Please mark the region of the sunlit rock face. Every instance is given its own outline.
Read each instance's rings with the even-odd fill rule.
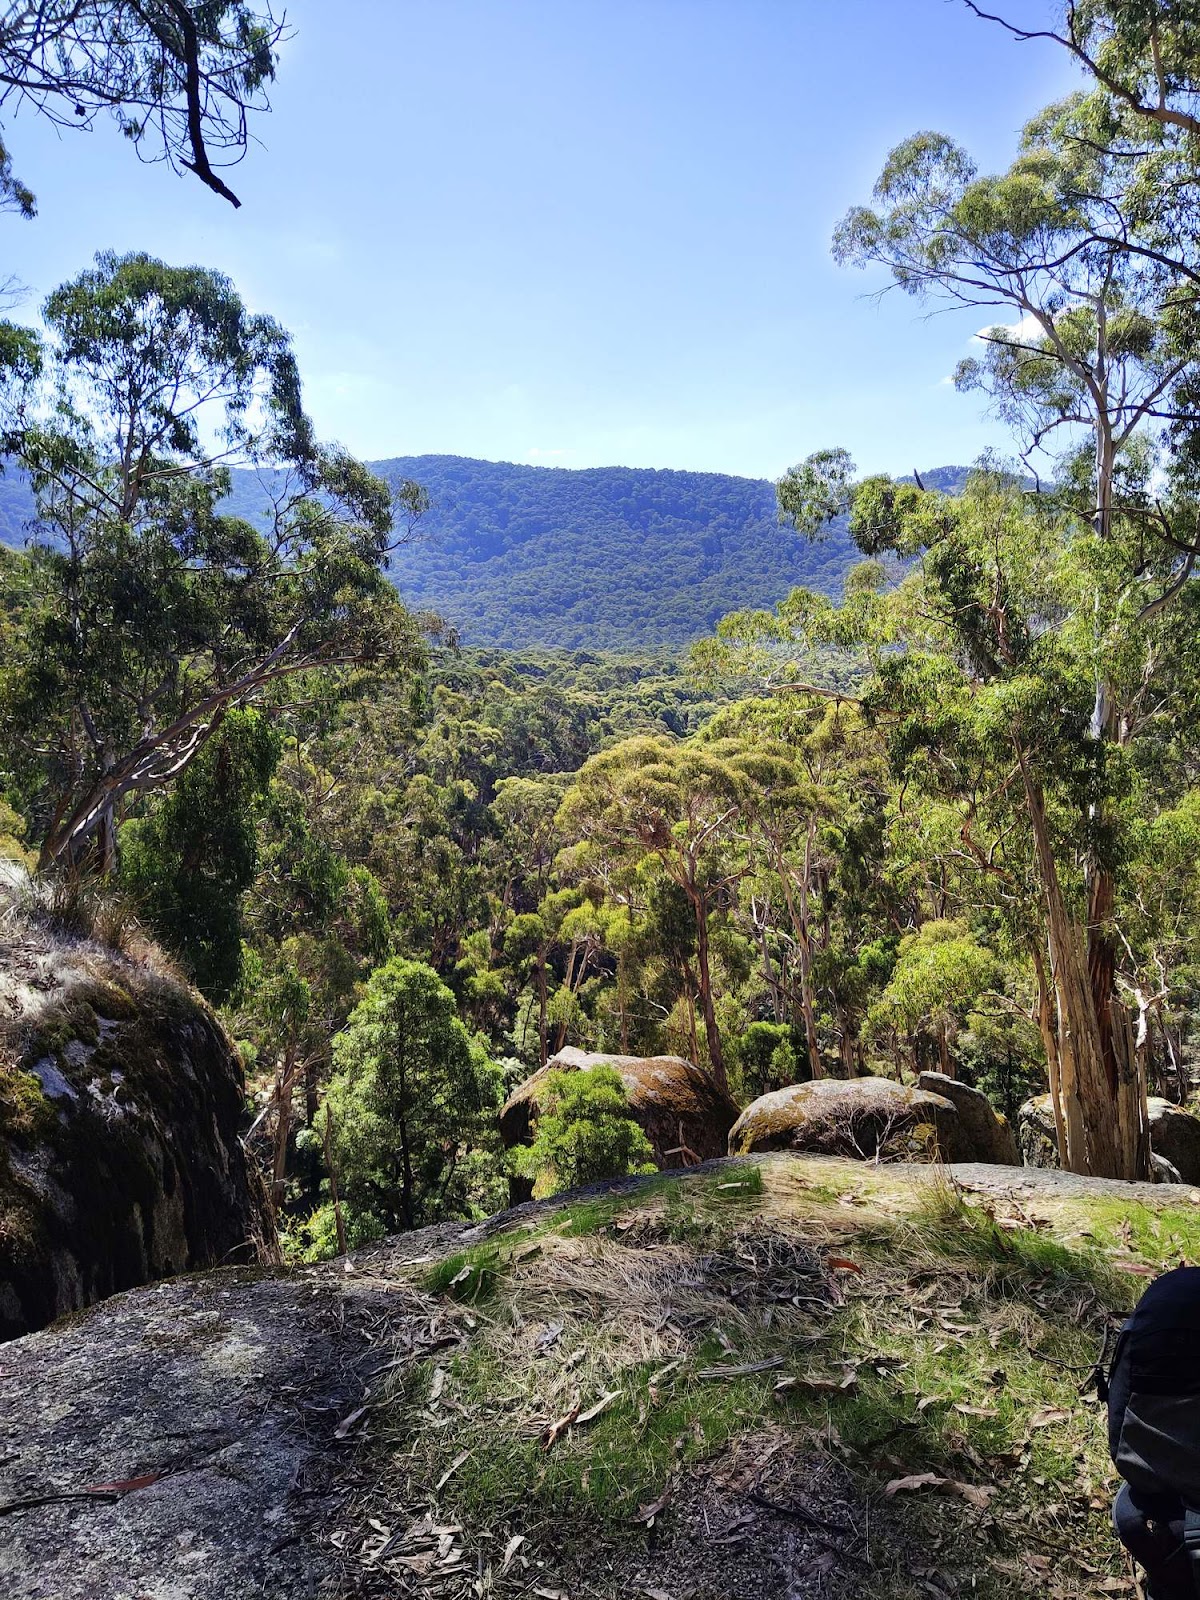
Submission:
[[[941,1159],[948,1162],[987,1159],[978,1155],[955,1105],[944,1096],[879,1078],[848,1080],[827,1079],[793,1085],[760,1097],[746,1108],[729,1133],[728,1151],[731,1156],[785,1150],[867,1159],[881,1155],[896,1159]]]
[[[1007,1118],[995,1111],[987,1097],[980,1091],[938,1072],[927,1071],[919,1075],[917,1086],[920,1090],[939,1095],[951,1101],[957,1111],[973,1151],[972,1160],[991,1164],[1006,1165],[1020,1165],[1020,1159],[1015,1135]]]
[[[9,910],[0,951],[0,1338],[12,1338],[120,1290],[195,1268],[270,1258],[275,1241],[259,1182],[249,1168],[237,1136],[244,1109],[243,1075],[237,1052],[213,1014],[187,985],[158,968],[152,949],[124,955],[88,939],[69,936]]]

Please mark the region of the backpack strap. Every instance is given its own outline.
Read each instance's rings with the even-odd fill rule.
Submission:
[[[1109,1346],[1111,1338],[1111,1330],[1106,1323],[1102,1347],[1090,1378],[1082,1387],[1080,1392],[1084,1392],[1089,1386],[1094,1386],[1100,1404],[1107,1404],[1109,1398],[1111,1371],[1106,1365]],[[1124,1338],[1124,1328],[1117,1341],[1113,1356],[1113,1368],[1119,1358],[1122,1342]]]
[[[1187,1505],[1185,1511],[1183,1539],[1189,1562],[1194,1588],[1200,1597],[1200,1509]]]

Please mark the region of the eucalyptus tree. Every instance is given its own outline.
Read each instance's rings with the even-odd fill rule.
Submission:
[[[1069,0],[1062,10],[1060,25],[1039,29],[1021,25],[982,7],[976,0],[964,0],[967,9],[982,20],[996,24],[1021,42],[1048,41],[1062,48],[1091,78],[1102,95],[1118,111],[1140,121],[1147,128],[1200,135],[1200,12],[1191,0]]]
[[[1102,541],[1089,521],[1026,489],[1012,475],[978,473],[958,499],[872,478],[848,490],[854,537],[874,551],[891,547],[915,562],[902,582],[865,612],[876,627],[876,680],[865,695],[867,711],[885,731],[894,767],[908,788],[952,807],[953,852],[960,883],[966,867],[1016,939],[1025,935],[1042,998],[1039,1011],[1064,1158],[1075,1170],[1115,1176],[1136,1176],[1149,1161],[1144,1046],[1126,1003],[1136,979],[1124,926],[1130,915],[1118,892],[1136,852],[1136,817],[1147,798],[1156,807],[1195,763],[1194,738],[1186,712],[1196,697],[1200,585],[1184,581],[1166,606],[1157,603],[1173,579],[1150,547],[1135,565],[1136,525],[1122,516]],[[807,618],[806,644],[826,627],[863,626],[852,601],[832,616],[792,603],[791,616]],[[1119,711],[1115,737],[1096,736],[1096,681]]]
[[[1092,703],[1086,730],[1093,777],[1082,798],[1087,902],[1077,917],[1060,904],[1052,842],[1041,824],[1044,777],[1030,765],[1028,744],[1018,741],[1021,774],[1038,849],[1049,925],[1060,927],[1051,950],[1063,1033],[1075,1054],[1082,1110],[1072,1159],[1086,1170],[1130,1176],[1146,1157],[1144,1118],[1123,1102],[1121,1085],[1133,1075],[1127,1019],[1117,997],[1116,875],[1112,849],[1122,755],[1155,702],[1166,630],[1189,626],[1197,538],[1195,498],[1200,332],[1192,284],[1197,258],[1164,255],[1136,197],[1127,197],[1124,155],[1095,137],[1095,103],[1083,96],[1050,108],[1026,127],[1017,159],[1007,173],[982,177],[964,151],[942,135],[921,132],[892,151],[876,186],[873,207],[853,208],[836,232],[835,255],[845,263],[885,266],[895,285],[911,295],[1008,315],[982,333],[985,355],[962,362],[955,377],[960,389],[982,389],[1021,438],[1026,460],[1057,451],[1060,471],[1058,541],[1043,559],[1058,568],[1060,615],[1070,620],[1074,685],[1080,670],[1091,673]],[[835,451],[789,474],[781,486],[781,509],[805,530],[820,526],[832,508],[854,503],[856,536],[864,549],[928,547],[938,583],[961,590],[959,650],[983,656],[990,677],[1029,680],[1027,657],[1053,616],[1011,603],[1003,587],[983,594],[949,531],[956,519],[919,489],[876,482],[850,489],[845,459]],[[1011,580],[1023,523],[998,512],[1006,550],[1000,583]]]
[[[794,955],[794,977],[787,984],[803,1034],[809,1072],[815,1079],[825,1075],[824,1051],[835,1040],[845,1076],[857,1075],[859,996],[851,994],[858,953],[895,914],[884,856],[882,826],[891,782],[883,740],[864,718],[861,702],[815,693],[811,687],[784,683],[772,697],[751,697],[720,711],[696,738],[747,778],[750,794],[742,829],[748,858],[759,870],[748,878],[752,922],[771,915],[782,900],[773,937]],[[807,609],[807,599],[795,590],[773,619],[742,614],[721,643],[728,656],[733,634],[751,658],[767,648],[782,670],[801,631],[794,622],[782,622],[790,605]],[[840,614],[830,603],[815,597],[812,609],[831,622]]]
[[[201,268],[172,268],[145,255],[103,255],[94,268],[51,294],[43,310],[48,340],[33,364],[26,345],[27,381],[11,380],[2,439],[7,455],[27,471],[36,500],[29,603],[0,677],[5,752],[36,812],[43,865],[91,860],[106,871],[113,865],[117,822],[131,800],[167,786],[183,772],[233,709],[253,703],[278,710],[288,679],[355,666],[404,669],[421,659],[420,632],[386,580],[386,562],[398,536],[390,489],[343,451],[319,446],[302,408],[299,376],[287,336],[274,319],[248,310],[227,278]],[[222,512],[232,459],[263,471],[265,527]],[[401,510],[406,518],[420,513],[421,494],[409,485]]]
[[[555,859],[563,841],[557,822],[558,811],[569,780],[565,774],[536,778],[513,776],[499,780],[490,810],[496,829],[495,853],[498,858],[500,880],[496,911],[497,932],[507,957],[518,968],[531,967],[536,992],[540,1065],[548,1060],[548,959],[562,920],[552,910],[551,878]]]
[[[748,779],[719,753],[662,737],[640,736],[626,740],[589,759],[563,801],[560,819],[563,828],[583,845],[580,866],[607,862],[609,872],[635,874],[652,862],[686,899],[695,927],[698,992],[711,1073],[719,1088],[728,1090],[728,1077],[715,1009],[710,919],[748,867],[735,847],[738,826],[753,794]]]
[[[964,923],[934,918],[900,941],[896,963],[890,980],[870,1010],[867,1023],[873,1031],[890,1030],[897,1036],[931,1035],[936,1044],[938,1067],[947,1077],[956,1077],[949,1042],[985,990],[995,986],[998,963],[994,954],[981,945]]]
[[[161,161],[194,174],[202,183],[237,207],[241,203],[219,173],[245,156],[251,115],[267,109],[266,90],[273,78],[285,29],[267,5],[253,6],[242,0],[42,0],[38,5],[12,0],[0,10],[0,115],[28,108],[63,130],[91,129],[101,118],[111,118],[143,161]],[[7,150],[0,139],[0,202],[31,216],[36,208],[33,193],[14,175]]]

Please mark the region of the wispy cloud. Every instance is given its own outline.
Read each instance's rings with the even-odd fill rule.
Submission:
[[[979,330],[974,341],[985,342],[990,338],[1002,337],[1012,344],[1032,344],[1044,337],[1045,330],[1037,317],[1032,314],[1027,314],[1016,322],[1009,324],[991,324]]]

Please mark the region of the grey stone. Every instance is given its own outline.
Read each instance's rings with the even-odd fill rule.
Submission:
[[[970,1159],[981,1162],[1015,1166],[1021,1164],[1015,1136],[1007,1119],[996,1112],[985,1094],[940,1072],[928,1071],[920,1074],[918,1084],[919,1089],[945,1097],[955,1105],[973,1152]]]
[[[1164,1099],[1152,1096],[1148,1102],[1152,1151],[1176,1169],[1181,1182],[1193,1185],[1200,1184],[1200,1119],[1195,1114]]]
[[[298,1600],[341,1593],[339,1555],[327,1536],[312,1533],[314,1516],[327,1521],[351,1446],[337,1439],[337,1425],[362,1404],[364,1383],[400,1340],[417,1355],[429,1326],[428,1310],[399,1287],[349,1276],[338,1267],[278,1278],[243,1269],[149,1286],[111,1298],[72,1321],[6,1345],[0,1365],[0,1505],[5,1506],[0,1544],[0,1593],[8,1600],[244,1600],[251,1595]],[[114,1503],[78,1499],[21,1507],[16,1502],[133,1482]]]
[[[1200,1118],[1190,1111],[1159,1097],[1149,1097],[1148,1104],[1153,1167],[1160,1180],[1195,1185],[1200,1184]],[[1050,1095],[1044,1094],[1025,1102],[1018,1114],[1018,1139],[1024,1164],[1031,1167],[1054,1168],[1060,1165]]]
[[[966,1130],[954,1104],[943,1096],[880,1078],[848,1080],[826,1079],[793,1085],[757,1098],[741,1115],[729,1134],[730,1155],[786,1150],[871,1159],[880,1154],[895,1159],[918,1157],[956,1161],[974,1158]]]

